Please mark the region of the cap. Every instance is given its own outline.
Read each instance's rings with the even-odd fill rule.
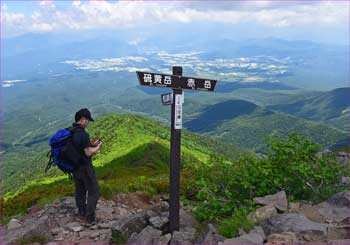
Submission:
[[[82,108],[84,109],[80,109],[77,113],[76,111],[75,118],[75,120],[76,122],[80,120],[83,116],[84,117],[90,120],[90,121],[94,121],[94,120],[91,116],[91,115],[90,111],[86,108]]]

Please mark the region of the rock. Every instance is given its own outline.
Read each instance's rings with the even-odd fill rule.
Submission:
[[[267,237],[267,243],[270,244],[293,244],[298,242],[298,240],[295,234],[291,232],[281,232],[283,233],[275,234],[277,233],[271,234]]]
[[[300,210],[301,206],[302,205],[298,202],[293,202],[289,203],[289,212],[296,212]]]
[[[277,211],[275,207],[271,205],[269,205],[256,209],[254,213],[249,214],[249,218],[254,222],[252,223],[260,223],[267,219],[276,215],[277,215]]]
[[[46,240],[48,241],[53,240],[53,238],[49,229],[49,225],[48,221],[47,216],[39,219],[35,219],[33,218],[26,220],[25,224],[27,224],[15,229],[8,230],[4,230],[2,243],[5,244],[15,243],[18,240],[29,239],[33,237],[41,237]]]
[[[262,228],[263,227],[257,226],[248,233],[243,235],[239,237],[224,240],[224,242],[222,243],[220,242],[219,244],[262,244],[266,238],[265,234]]]
[[[339,222],[349,217],[350,217],[350,191],[344,191],[339,193],[338,193],[333,196],[325,202],[322,203],[318,205],[318,212],[325,218],[334,222]]]
[[[324,149],[326,150],[318,152],[316,154],[317,157],[321,157],[323,156],[327,157],[327,156],[329,157],[334,156],[334,152],[328,149]]]
[[[336,154],[336,159],[339,163],[344,164],[348,163],[349,161],[350,163],[350,154],[348,153],[343,152],[339,152],[337,153]]]
[[[58,223],[60,227],[64,227],[72,220],[68,217],[63,217],[59,219],[58,218]],[[74,222],[77,224],[79,223]]]
[[[350,239],[345,239],[341,240],[332,240],[328,241],[328,244],[350,244]]]
[[[328,227],[328,232],[327,239],[329,240],[346,239],[350,239],[350,224],[348,225],[336,226],[332,226]]]
[[[91,231],[82,231],[80,232],[79,233],[79,237],[82,238],[88,238],[90,235]]]
[[[286,194],[284,191],[281,191],[277,193],[272,195],[268,195],[263,197],[258,197],[254,198],[254,200],[257,204],[274,206],[277,210],[284,212],[287,211],[288,205]]]
[[[160,205],[161,212],[164,212],[169,211],[169,203],[165,201],[162,201]]]
[[[208,224],[207,228],[203,233],[200,238],[198,242],[198,244],[205,244],[212,245],[217,244],[221,241],[224,241],[224,237],[220,235],[216,229],[213,224]]]
[[[131,237],[132,238],[127,241],[127,244],[153,244],[160,240],[162,231],[156,229],[151,226],[147,226],[147,227],[143,229],[140,233]]]
[[[245,234],[247,233],[243,230],[245,229],[239,228],[238,231],[239,236],[241,236]]]
[[[349,208],[350,206],[350,191],[342,191],[344,192],[340,192],[332,196],[332,197],[327,200],[327,203],[340,207],[345,207]]]
[[[53,207],[49,207],[48,209],[48,213],[51,214],[56,214],[57,212],[57,208]]]
[[[341,184],[347,185],[345,186],[350,186],[350,177],[342,176],[341,178],[341,182],[340,180]]]
[[[79,225],[80,226],[75,226],[70,228],[72,231],[77,232],[84,230],[83,229],[83,227]]]
[[[128,218],[120,224],[117,224],[112,227],[112,231],[120,232],[124,235],[128,237],[130,237],[132,233],[136,232],[137,233],[141,232],[147,225],[146,216],[145,218],[145,213],[137,213],[139,214],[132,215],[132,216]]]
[[[116,207],[114,210],[114,213],[116,217],[121,218],[128,216],[129,214],[128,210],[125,208],[120,207]]]
[[[185,228],[179,231],[174,231],[173,234],[172,238],[170,242],[171,245],[180,244],[188,244],[193,243],[195,239],[195,235],[196,231],[194,228],[189,227],[185,227]]]
[[[11,219],[7,226],[8,231],[9,230],[19,228],[23,225],[19,222],[19,220],[12,218],[14,219]]]
[[[180,209],[180,222],[179,220],[180,225],[180,229],[184,227],[195,227],[196,223],[196,220],[192,213],[188,211],[183,211],[185,210]]]
[[[70,222],[72,223],[67,223],[64,227],[68,228],[68,230],[72,231],[76,231],[73,229],[78,229],[80,226],[82,231],[82,228],[78,222]]]
[[[112,226],[112,222],[108,222],[106,223],[102,223],[98,224],[98,228],[106,229],[107,228],[111,228]]]
[[[64,240],[64,237],[61,235],[56,237],[55,236],[54,241],[55,241],[59,242]]]
[[[55,228],[51,230],[52,235],[57,235],[61,233],[63,233],[63,228]]]
[[[168,244],[171,239],[171,234],[169,233],[165,235],[160,237],[158,241],[154,243],[157,245],[161,245]]]
[[[266,238],[264,231],[261,226],[257,226],[248,233],[241,236],[241,238],[246,239],[252,242],[253,243],[263,243]]]
[[[291,213],[287,214],[284,214],[272,217],[264,222],[262,226],[266,234],[280,233],[285,232],[292,232],[296,234],[296,235],[300,237],[306,234],[310,235],[314,240],[321,240],[326,238],[327,232],[327,225],[310,221],[310,220],[305,217],[304,214],[298,214]]]
[[[66,209],[74,209],[76,208],[75,199],[75,198],[70,196],[68,197],[64,197],[62,201],[61,208]]]
[[[158,215],[157,212],[154,211],[150,209],[151,210],[147,210],[146,213],[146,218],[149,219],[150,219],[157,216]]]
[[[169,221],[167,217],[163,217],[155,216],[157,217],[153,217],[149,219],[149,221],[152,225],[153,226],[156,228],[161,230]]]
[[[97,219],[104,220],[111,220],[113,219],[113,215],[114,209],[110,207],[102,205],[100,205],[100,206],[96,211],[96,215]]]

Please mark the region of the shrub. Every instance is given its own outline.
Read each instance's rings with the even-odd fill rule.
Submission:
[[[195,211],[196,216],[201,220],[217,220],[221,217],[232,217],[235,211],[239,207],[245,206],[249,207],[253,206],[252,197],[261,196],[274,193],[284,189],[290,198],[317,201],[319,201],[342,189],[338,183],[343,170],[341,165],[337,163],[334,157],[317,157],[316,154],[319,149],[318,145],[299,135],[290,133],[287,137],[283,138],[277,135],[272,135],[266,139],[268,150],[268,155],[263,157],[251,156],[245,157],[234,163],[227,162],[219,157],[211,156],[211,164],[208,166],[198,166],[195,172],[196,174],[193,184],[197,190],[196,199],[200,202]]]

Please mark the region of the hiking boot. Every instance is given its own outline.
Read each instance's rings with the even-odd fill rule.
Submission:
[[[85,217],[86,215],[86,210],[84,209],[78,209],[78,216]]]
[[[86,216],[86,226],[92,226],[97,224],[97,221],[95,215],[89,215],[91,216]]]

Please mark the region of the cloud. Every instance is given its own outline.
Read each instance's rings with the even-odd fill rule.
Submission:
[[[6,5],[2,5],[2,13],[1,20],[6,34],[10,33],[31,32],[42,32],[68,30],[102,29],[104,28],[117,29],[134,27],[139,25],[163,23],[175,23],[208,22],[232,24],[253,24],[266,26],[274,28],[282,28],[303,26],[326,25],[330,26],[342,24],[346,26],[349,16],[349,2],[327,2],[323,1],[319,2],[282,2],[268,1],[246,2],[195,2],[185,3],[173,2],[119,1],[115,2],[101,1],[74,1],[64,8],[55,6],[54,1],[40,1],[38,5],[38,10],[31,14],[27,14],[11,11]]]

